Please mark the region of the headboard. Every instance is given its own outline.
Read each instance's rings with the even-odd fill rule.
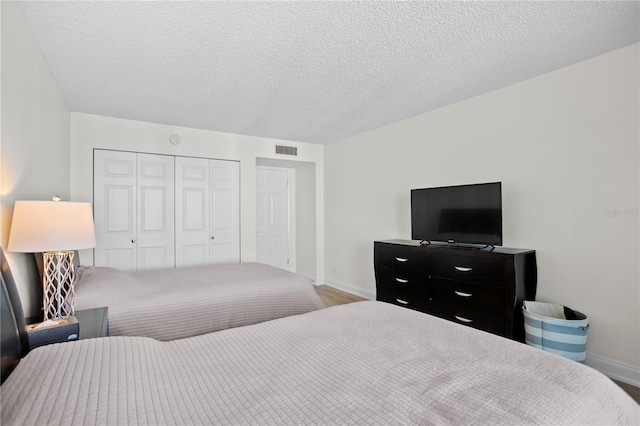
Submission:
[[[26,328],[25,319],[16,285],[4,253],[0,247],[0,262],[1,272],[0,279],[2,286],[0,293],[0,340],[1,370],[0,383],[2,383],[15,367],[20,360],[28,350],[28,338],[26,332]]]

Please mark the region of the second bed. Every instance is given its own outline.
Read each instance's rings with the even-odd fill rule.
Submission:
[[[75,295],[75,311],[107,306],[109,319],[109,335],[114,336],[142,336],[164,341],[179,339],[313,311],[325,307],[307,277],[259,263],[239,263],[137,272],[126,272],[106,267],[79,267],[76,272]]]

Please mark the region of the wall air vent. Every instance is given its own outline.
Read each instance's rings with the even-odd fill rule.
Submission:
[[[280,145],[276,145],[276,153],[279,154],[283,154],[288,155],[297,156],[297,147],[293,147]]]

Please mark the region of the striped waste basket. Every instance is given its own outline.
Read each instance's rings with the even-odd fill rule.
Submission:
[[[525,341],[528,345],[557,354],[569,359],[583,363],[586,356],[587,333],[589,326],[587,316],[564,306],[550,303],[524,301],[522,310],[524,315]]]

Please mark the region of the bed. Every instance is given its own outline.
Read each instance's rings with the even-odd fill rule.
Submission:
[[[18,354],[25,325],[19,314],[19,301],[9,297],[2,281],[2,329],[3,378],[0,422],[3,426],[31,424],[99,425],[122,424],[570,424],[639,424],[640,407],[608,378],[586,366],[510,340],[393,305],[371,301],[333,307],[238,328],[167,342],[141,337],[111,337],[83,340],[38,347],[20,360]]]
[[[109,306],[109,333],[113,336],[143,336],[165,341],[188,337],[321,309],[324,305],[315,291],[311,282],[304,276],[259,263],[237,263],[139,272],[125,272],[113,268],[80,266],[76,271],[75,292],[75,309],[78,310]]]

